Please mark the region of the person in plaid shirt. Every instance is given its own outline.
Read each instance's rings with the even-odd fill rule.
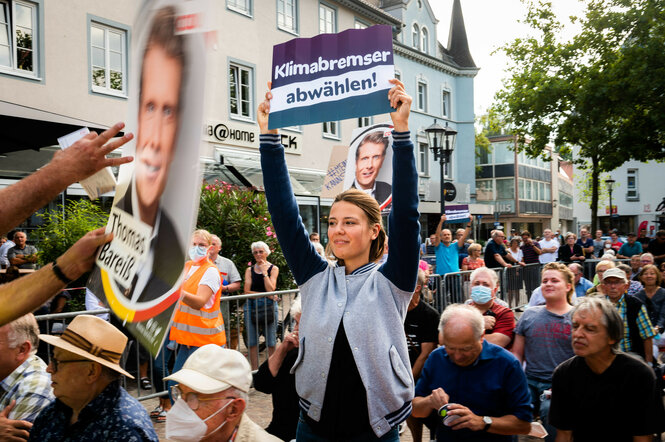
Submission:
[[[0,328],[0,385],[0,434],[7,436],[13,436],[27,439],[31,424],[44,407],[50,404],[54,397],[52,392],[50,375],[46,371],[46,364],[36,355],[39,330],[35,318],[32,314],[28,314]]]
[[[608,300],[612,302],[617,309],[624,325],[624,336],[619,345],[622,351],[635,353],[642,357],[648,364],[653,364],[653,337],[657,334],[649,318],[646,308],[638,298],[627,294],[629,284],[624,271],[618,268],[610,268],[603,273],[602,286],[603,292]]]

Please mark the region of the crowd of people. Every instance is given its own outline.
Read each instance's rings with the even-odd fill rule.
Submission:
[[[549,440],[648,440],[665,429],[665,413],[657,371],[658,345],[665,326],[665,293],[660,265],[665,258],[665,231],[660,231],[647,247],[632,234],[623,245],[615,234],[598,247],[586,230],[560,238],[547,228],[538,242],[526,231],[507,239],[502,230],[493,231],[483,254],[479,244],[466,245],[474,218],[453,235],[443,214],[429,245],[436,256],[435,269],[419,259],[418,177],[408,120],[412,100],[399,80],[391,80],[393,172],[389,238],[386,234],[377,201],[361,189],[350,189],[336,196],[329,215],[327,254],[302,225],[278,132],[268,129],[271,92],[257,109],[263,179],[272,220],[289,267],[301,292],[290,311],[295,325],[278,344],[273,324],[277,313],[277,298],[257,296],[244,305],[249,331],[249,358],[227,347],[225,312],[220,297],[241,288],[243,281],[231,262],[219,255],[222,241],[205,230],[193,231],[178,305],[155,371],[169,385],[152,415],[121,386],[120,376],[132,377],[121,364],[128,337],[111,323],[95,316],[78,315],[59,335],[40,333],[32,312],[69,283],[91,269],[96,249],[113,237],[102,229],[87,234],[53,263],[0,288],[0,439],[45,441],[78,440],[158,441],[153,421],[164,422],[170,440],[265,441],[285,440],[312,441],[398,441],[404,423],[419,441],[426,427],[438,441],[507,441],[520,434],[546,435],[534,421],[542,422]],[[92,133],[54,157],[53,162],[0,195],[0,210],[8,214],[0,223],[0,230],[11,228],[66,186],[107,166],[123,164],[132,158],[106,159],[106,154],[131,139],[131,134],[114,139],[122,124],[99,135]],[[469,269],[469,295],[439,312],[428,304],[429,273],[455,273]],[[270,250],[264,242],[251,244],[254,261],[246,270],[243,291],[249,295],[275,291],[279,269],[268,261]],[[540,281],[525,287],[532,303],[518,318],[506,302],[522,286],[501,283],[494,268],[535,265]],[[264,431],[246,415],[251,385],[273,396],[273,421]],[[30,265],[31,250],[25,250],[25,238],[17,233],[14,246],[13,265]],[[256,351],[259,334],[264,334],[270,357],[259,366]],[[35,355],[40,339],[53,347],[47,363]],[[581,263],[595,255],[601,259],[587,279]],[[177,350],[172,370],[165,370],[175,346]],[[617,265],[616,258],[630,258],[630,266]],[[29,195],[19,200],[10,196],[17,190]]]

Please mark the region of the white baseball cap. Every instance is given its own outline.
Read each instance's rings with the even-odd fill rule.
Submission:
[[[232,387],[236,388],[244,392],[248,393],[252,382],[251,368],[245,357],[239,351],[222,348],[214,344],[208,344],[198,349],[188,357],[182,369],[163,379],[175,381],[203,394],[210,394],[220,392]]]
[[[609,278],[615,278],[622,279],[624,283],[627,283],[626,273],[622,270],[618,268],[611,268],[606,270],[603,274],[603,281],[604,281]]]

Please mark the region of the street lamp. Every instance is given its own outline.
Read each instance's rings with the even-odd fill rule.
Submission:
[[[607,178],[605,182],[607,186],[609,194],[609,217],[610,215],[609,222],[609,226],[610,232],[612,229],[612,216],[613,212],[612,197],[613,186],[615,182],[615,180],[611,178]]]
[[[445,205],[444,172],[446,163],[450,162],[450,157],[454,149],[457,131],[448,127],[448,124],[444,127],[437,123],[436,118],[433,124],[429,127],[425,129],[427,135],[429,147],[433,153],[435,161],[439,161],[440,165],[441,206],[441,214],[445,214]]]

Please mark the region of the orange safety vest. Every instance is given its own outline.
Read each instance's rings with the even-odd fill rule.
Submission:
[[[170,338],[180,344],[197,347],[203,346],[207,344],[226,345],[224,322],[220,309],[221,285],[219,289],[214,295],[214,301],[212,307],[198,310],[187,305],[181,300],[176,311],[170,333]],[[207,258],[201,265],[181,286],[181,290],[191,293],[196,293],[201,279],[209,268],[216,268]],[[185,265],[185,274],[188,274],[193,262],[189,260]]]

